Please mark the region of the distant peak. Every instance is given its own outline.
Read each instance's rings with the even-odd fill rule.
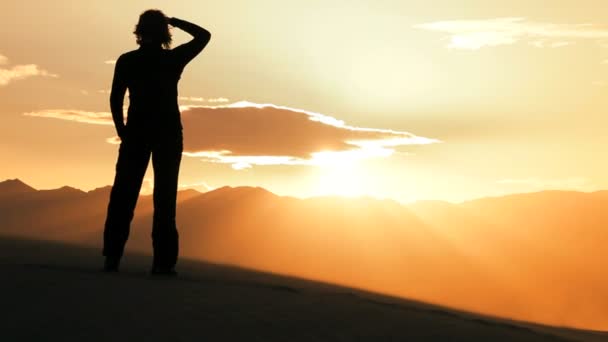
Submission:
[[[197,190],[192,188],[185,188],[187,189],[182,189],[178,191],[178,193],[189,194],[202,194],[203,192]]]
[[[110,185],[106,185],[108,186],[99,187],[89,191],[86,193],[103,193],[111,191],[112,186]]]
[[[83,192],[82,190],[69,186],[65,185],[67,186],[63,186],[57,189],[58,190],[69,192]]]
[[[16,179],[10,179],[0,182],[0,192],[5,193],[14,193],[31,192],[36,191],[36,189],[28,185],[19,179],[15,178]]]
[[[239,186],[235,187],[229,186],[224,186],[210,191],[204,194],[215,195],[223,194],[244,195],[256,194],[263,195],[276,195],[262,187],[246,186]]]
[[[62,186],[62,187],[50,189],[41,190],[39,191],[46,194],[50,194],[62,196],[70,196],[75,195],[86,194],[86,192],[76,188],[68,186]]]
[[[0,184],[19,184],[26,185],[26,186],[28,185],[19,179],[17,178],[13,179],[8,179],[4,181],[0,182]]]

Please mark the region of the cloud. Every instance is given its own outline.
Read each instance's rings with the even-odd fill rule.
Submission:
[[[215,106],[181,106],[184,131],[184,155],[210,162],[231,164],[234,169],[245,169],[257,165],[321,165],[351,160],[390,156],[395,152],[394,148],[400,146],[430,144],[440,142],[435,139],[417,136],[411,133],[392,130],[349,126],[342,121],[330,116],[303,110],[269,104],[258,104],[247,102],[239,102],[234,104]],[[29,116],[59,119],[91,124],[112,125],[111,113],[70,110],[46,110],[24,114]],[[106,141],[112,143],[119,143],[118,138],[111,138]]]
[[[582,190],[590,187],[591,185],[586,178],[582,177],[570,177],[572,178],[558,179],[527,178],[523,179],[507,179],[499,180],[497,183],[510,186],[519,186],[530,187],[536,189],[559,189],[578,190]]]
[[[110,65],[114,65],[116,64],[116,60],[107,60],[103,62],[105,63],[104,64]]]
[[[186,155],[197,157],[210,161],[232,164],[234,168],[243,169],[255,165],[285,165],[320,164],[332,162],[341,158],[355,159],[360,158],[385,157],[391,154],[396,146],[430,144],[438,141],[409,133],[390,130],[349,126],[342,121],[326,115],[303,110],[269,104],[256,104],[248,102],[240,102],[224,106],[193,106],[183,108],[182,115],[184,130]]]
[[[230,101],[229,99],[221,97],[219,98],[212,98],[194,97],[181,96],[180,95],[179,100],[184,101],[193,102],[197,102],[218,103],[226,103]]]
[[[208,102],[213,103],[225,103],[229,102],[229,99],[221,97],[219,98],[215,98],[207,99]]]
[[[50,73],[47,71],[34,64],[27,64],[23,65],[15,65],[10,68],[0,68],[0,86],[5,86],[13,81],[25,79],[31,77],[37,76],[48,77],[58,77],[58,75]],[[8,64],[8,59],[5,55],[0,55],[0,65],[4,65]]]
[[[511,18],[500,18],[480,20],[464,20],[442,21],[420,24],[413,27],[420,29],[450,34],[448,48],[476,50],[480,48],[514,44],[521,41],[527,41],[532,45],[538,47],[550,47],[555,48],[573,44],[566,40],[588,39],[596,40],[608,38],[608,28],[604,28],[591,24],[559,24],[529,21],[524,18],[515,17]]]
[[[120,138],[118,136],[114,136],[106,139],[106,142],[113,145],[119,145],[121,142]]]
[[[198,102],[205,102],[205,99],[201,97],[191,97],[181,96],[180,95],[179,100],[183,101]]]
[[[558,48],[567,46],[572,45],[575,43],[563,41],[557,41],[559,42],[554,42],[549,45],[552,48]]]
[[[110,112],[94,112],[78,110],[68,110],[60,109],[58,110],[43,110],[41,111],[24,113],[25,116],[49,118],[59,119],[78,122],[83,123],[103,125],[112,125],[113,123]]]
[[[539,48],[558,48],[572,45],[575,43],[571,42],[563,41],[558,41],[552,42],[544,40],[537,40],[539,41],[535,41],[528,43],[532,46]]]

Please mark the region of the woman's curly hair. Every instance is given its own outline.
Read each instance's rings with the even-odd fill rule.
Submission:
[[[172,37],[170,32],[167,18],[161,10],[151,9],[142,13],[139,18],[139,21],[135,27],[134,33],[136,37],[137,44],[141,45],[145,44],[162,45],[162,47],[166,49],[170,48]]]

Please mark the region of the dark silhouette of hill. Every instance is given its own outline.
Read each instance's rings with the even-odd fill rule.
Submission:
[[[176,279],[157,279],[144,273],[150,257],[128,253],[120,275],[98,272],[99,250],[45,242],[0,238],[0,271],[3,275],[0,290],[3,305],[11,311],[3,316],[2,339],[9,341],[43,340],[47,339],[67,341],[164,341],[168,340],[259,341],[490,341],[605,341],[608,336],[604,333],[560,328],[494,318],[350,288],[239,268],[185,260],[180,261],[180,277]],[[106,329],[110,321],[113,329]]]
[[[481,199],[458,204],[434,201],[420,202],[405,206],[393,201],[369,199],[321,198],[301,199],[277,196],[261,188],[247,187],[225,187],[205,193],[179,192],[178,211],[181,255],[190,258],[234,265],[351,286],[488,314],[550,324],[604,330],[608,321],[608,275],[604,273],[608,252],[604,247],[608,244],[608,192],[587,193],[552,191]],[[29,192],[25,195],[0,197],[0,215],[6,223],[0,229],[0,234],[100,246],[109,187],[86,192],[62,189]],[[140,197],[127,250],[150,254],[151,196]]]
[[[13,179],[11,180],[7,180],[0,183],[0,196],[3,197],[15,196],[29,193],[34,192],[37,190],[17,179]]]

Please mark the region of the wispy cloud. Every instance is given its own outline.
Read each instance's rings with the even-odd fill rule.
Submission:
[[[24,113],[25,116],[51,118],[72,121],[83,123],[103,125],[112,125],[113,123],[110,112],[95,112],[76,110],[56,109],[58,110],[46,110]]]
[[[510,17],[479,20],[464,20],[442,21],[420,24],[414,28],[445,33],[449,34],[448,48],[474,50],[486,47],[514,44],[518,42],[525,41],[536,47],[548,47],[557,48],[572,44],[571,40],[587,39],[595,41],[608,38],[608,28],[590,24],[560,24],[530,21],[519,17]]]
[[[230,100],[226,98],[221,97],[219,98],[213,98],[207,99],[208,102],[213,103],[226,103],[230,101]]]
[[[418,136],[411,133],[393,130],[350,126],[333,117],[303,110],[269,104],[258,104],[247,102],[239,102],[234,104],[214,106],[182,106],[182,120],[184,128],[184,155],[199,158],[204,161],[231,164],[234,169],[245,169],[257,165],[320,165],[349,160],[391,156],[399,146],[432,144],[440,141],[435,139]],[[106,112],[91,112],[75,110],[45,110],[24,114],[29,116],[59,119],[91,124],[112,125],[111,114]],[[117,137],[106,140],[110,143],[116,144],[121,141]]]
[[[49,72],[41,68],[37,65],[33,64],[26,64],[22,65],[15,65],[9,68],[0,68],[0,86],[5,86],[14,81],[18,80],[22,80],[27,78],[36,76],[49,77],[58,77],[58,75]],[[6,65],[9,61],[7,57],[3,55],[0,55],[0,65]]]
[[[103,62],[105,63],[104,64],[110,65],[114,65],[116,64],[116,60],[107,60]]]
[[[205,103],[203,102],[212,103],[226,103],[230,101],[229,99],[221,97],[219,98],[211,98],[195,97],[189,96],[191,97],[185,96],[180,96],[179,99],[181,101],[192,102]]]
[[[120,138],[118,136],[114,136],[106,139],[106,142],[113,145],[119,145],[121,142]]]
[[[201,97],[191,97],[181,96],[180,95],[179,100],[183,101],[198,102],[205,102],[205,99]]]
[[[539,48],[557,48],[564,47],[572,45],[574,45],[574,42],[562,41],[554,41],[554,42],[543,40],[537,40],[539,41],[535,41],[528,43],[532,46]]]
[[[303,165],[308,166],[347,165],[354,161],[365,159],[390,157],[396,153],[393,149],[382,147],[363,146],[360,148],[343,151],[323,151],[310,153],[310,157],[306,158],[291,156],[255,156],[233,155],[231,151],[208,151],[189,153],[191,152],[183,152],[187,156],[200,158],[203,161],[214,163],[230,164],[233,169],[238,170],[250,169],[255,165],[261,166],[282,165]]]
[[[586,178],[582,177],[570,177],[572,178],[558,179],[528,178],[520,179],[503,179],[498,181],[499,184],[510,186],[520,186],[532,188],[538,190],[542,189],[565,190],[584,190],[592,186]]]

